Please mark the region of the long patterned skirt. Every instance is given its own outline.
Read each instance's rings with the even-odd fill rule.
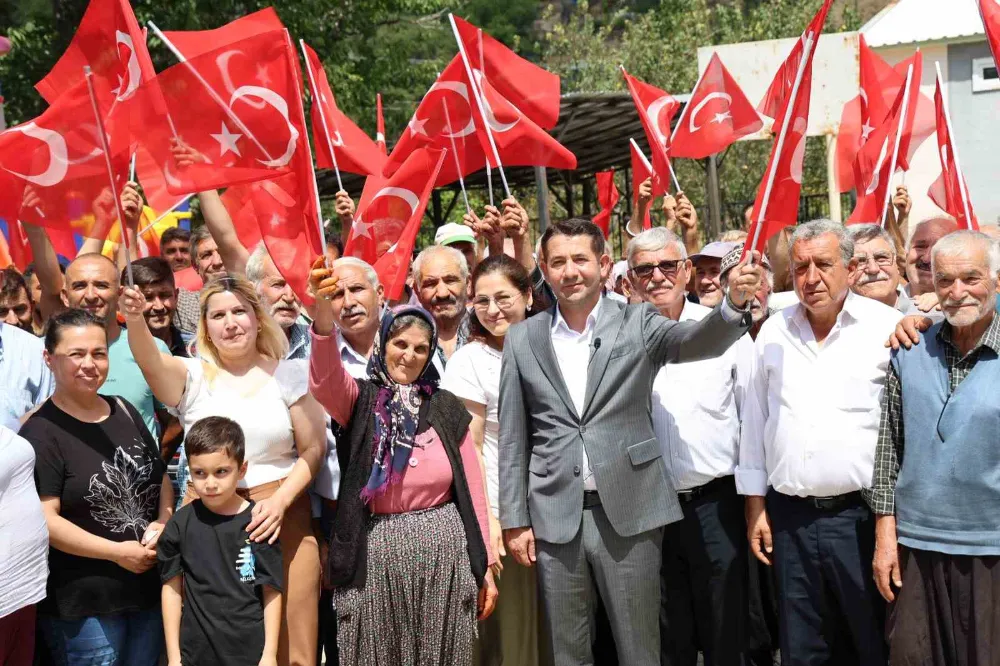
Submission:
[[[448,503],[435,508],[407,513],[372,516],[368,530],[367,580],[364,587],[335,591],[334,600],[338,621],[338,643],[341,666],[465,666],[470,664],[477,635],[476,615],[478,590],[470,566],[464,528],[455,504]]]

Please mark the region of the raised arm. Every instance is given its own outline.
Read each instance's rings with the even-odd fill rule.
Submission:
[[[221,197],[215,189],[199,193],[200,208],[206,225],[217,245],[220,256],[227,271],[236,274],[245,274],[249,252],[241,243],[232,220],[222,201]]]
[[[359,393],[357,383],[344,368],[336,341],[334,318],[329,298],[336,288],[338,280],[326,266],[324,257],[318,257],[314,263],[310,275],[310,284],[316,297],[313,325],[310,334],[312,338],[312,347],[309,364],[309,390],[331,417],[344,428],[349,424],[352,412]]]
[[[44,229],[31,224],[21,223],[33,254],[36,274],[41,288],[41,297],[38,305],[43,321],[47,321],[51,316],[60,311],[65,307],[61,299],[64,281],[56,253]]]
[[[335,212],[341,222],[341,236],[342,242],[346,244],[351,231],[355,214],[355,205],[348,192],[344,190],[339,190],[335,196]]]
[[[177,407],[183,395],[187,379],[187,367],[181,359],[160,351],[146,323],[143,313],[146,302],[140,290],[123,286],[120,301],[120,308],[127,322],[126,330],[130,349],[147,383],[155,396],[160,402],[169,407]]]
[[[639,194],[633,206],[632,215],[627,224],[626,229],[629,236],[633,237],[642,232],[644,220],[652,200],[652,178],[650,177],[643,181],[640,185]]]

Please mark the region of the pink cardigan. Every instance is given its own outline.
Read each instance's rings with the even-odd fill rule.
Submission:
[[[431,428],[416,437],[407,470],[398,484],[390,485],[384,494],[372,500],[370,507],[372,512],[378,514],[396,514],[435,507],[451,500],[452,470],[443,445],[437,433]],[[312,341],[309,382],[310,391],[335,421],[343,425],[349,422],[359,392],[356,380],[344,370],[335,336],[321,336],[311,331]],[[496,563],[489,538],[488,511],[483,478],[471,433],[467,432],[460,446],[461,457],[480,529],[484,537],[489,565]]]

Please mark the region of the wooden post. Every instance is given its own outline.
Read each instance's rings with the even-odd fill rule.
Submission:
[[[842,222],[841,200],[836,175],[836,154],[838,136],[832,133],[825,135],[827,155],[827,181],[829,204],[829,219],[839,223]]]

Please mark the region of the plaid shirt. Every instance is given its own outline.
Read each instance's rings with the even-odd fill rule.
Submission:
[[[876,514],[894,515],[894,493],[903,454],[904,440],[902,386],[894,367],[891,363],[887,372],[883,405],[876,450],[872,488],[862,491],[866,500]],[[937,332],[937,338],[943,345],[949,378],[949,394],[953,393],[959,385],[971,372],[980,358],[983,345],[1000,354],[1000,316],[995,315],[990,325],[972,350],[963,357],[952,341],[952,327],[946,321]]]

